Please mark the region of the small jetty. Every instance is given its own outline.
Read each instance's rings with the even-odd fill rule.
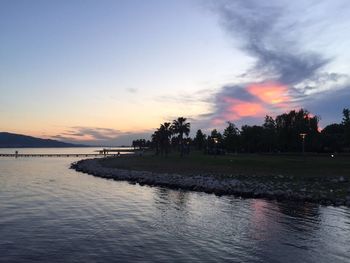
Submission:
[[[20,153],[17,151],[14,153],[0,153],[0,157],[12,157],[16,158],[27,157],[99,157],[116,156],[120,156],[121,154],[125,155],[126,154],[137,154],[135,153],[143,154],[141,153],[143,152],[138,149],[104,149],[100,150],[94,152],[96,153]]]
[[[8,154],[2,153],[1,155],[0,153],[0,157],[13,157],[17,158],[22,157],[96,157],[103,156],[100,154],[74,154],[70,153],[64,154],[43,154],[38,153],[32,154],[32,153],[14,154]]]

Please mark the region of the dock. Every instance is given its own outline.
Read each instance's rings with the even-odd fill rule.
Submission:
[[[40,153],[33,154],[29,153],[27,154],[0,154],[0,157],[13,157],[17,158],[24,157],[95,157],[112,156],[116,156],[113,154],[105,154],[107,155],[99,154],[71,154],[73,153],[65,154],[38,154]]]
[[[18,150],[14,153],[0,153],[0,157],[11,157],[15,158],[28,157],[101,157],[116,156],[120,156],[122,152],[124,154],[122,155],[129,154],[134,154],[138,152],[140,150],[128,149],[104,149],[100,150],[94,152],[96,153],[18,153]]]

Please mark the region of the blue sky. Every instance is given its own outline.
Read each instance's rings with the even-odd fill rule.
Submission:
[[[349,63],[350,59],[348,31],[350,27],[350,4],[347,0],[324,1],[261,1],[255,0],[209,1],[205,0],[171,1],[75,1],[12,1],[0,0],[0,130],[61,139],[68,141],[88,141],[124,144],[134,137],[147,135],[162,122],[181,116],[190,118],[194,129],[222,128],[226,121],[233,121],[239,126],[244,123],[261,124],[264,114],[276,115],[290,109],[305,107],[313,113],[321,116],[321,126],[340,121],[342,108],[349,107]]]

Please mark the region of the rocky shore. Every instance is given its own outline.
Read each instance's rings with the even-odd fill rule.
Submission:
[[[211,193],[219,196],[224,195],[233,195],[248,198],[258,198],[273,199],[281,201],[293,201],[318,203],[322,205],[346,206],[350,208],[350,188],[340,194],[337,189],[337,185],[345,183],[345,179],[342,177],[325,182],[319,180],[311,181],[296,181],[289,177],[287,178],[281,175],[269,180],[262,181],[253,176],[245,180],[233,178],[220,178],[213,176],[201,174],[195,175],[186,175],[162,173],[156,173],[148,171],[142,171],[126,170],[101,166],[100,159],[96,159],[90,159],[82,160],[72,164],[71,168],[77,171],[108,179],[127,181],[131,183],[137,183],[141,185],[158,186],[174,189],[179,189]]]

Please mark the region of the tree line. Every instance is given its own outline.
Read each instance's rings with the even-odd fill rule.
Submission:
[[[197,130],[195,137],[193,138],[188,137],[190,132],[190,124],[185,117],[180,117],[172,122],[165,122],[153,133],[151,141],[147,141],[143,139],[133,141],[133,145],[139,147],[146,147],[153,148],[157,154],[164,155],[168,154],[171,150],[179,150],[181,157],[189,152],[190,148],[202,151],[209,154],[239,153],[280,152],[299,152],[303,150],[311,152],[350,152],[350,112],[346,107],[343,111],[343,117],[341,123],[333,123],[320,130],[319,125],[319,117],[311,114],[306,109],[295,110],[279,115],[274,118],[270,116],[266,116],[262,125],[243,125],[240,130],[233,122],[227,122],[227,127],[221,132],[214,128],[207,136],[201,129]]]

